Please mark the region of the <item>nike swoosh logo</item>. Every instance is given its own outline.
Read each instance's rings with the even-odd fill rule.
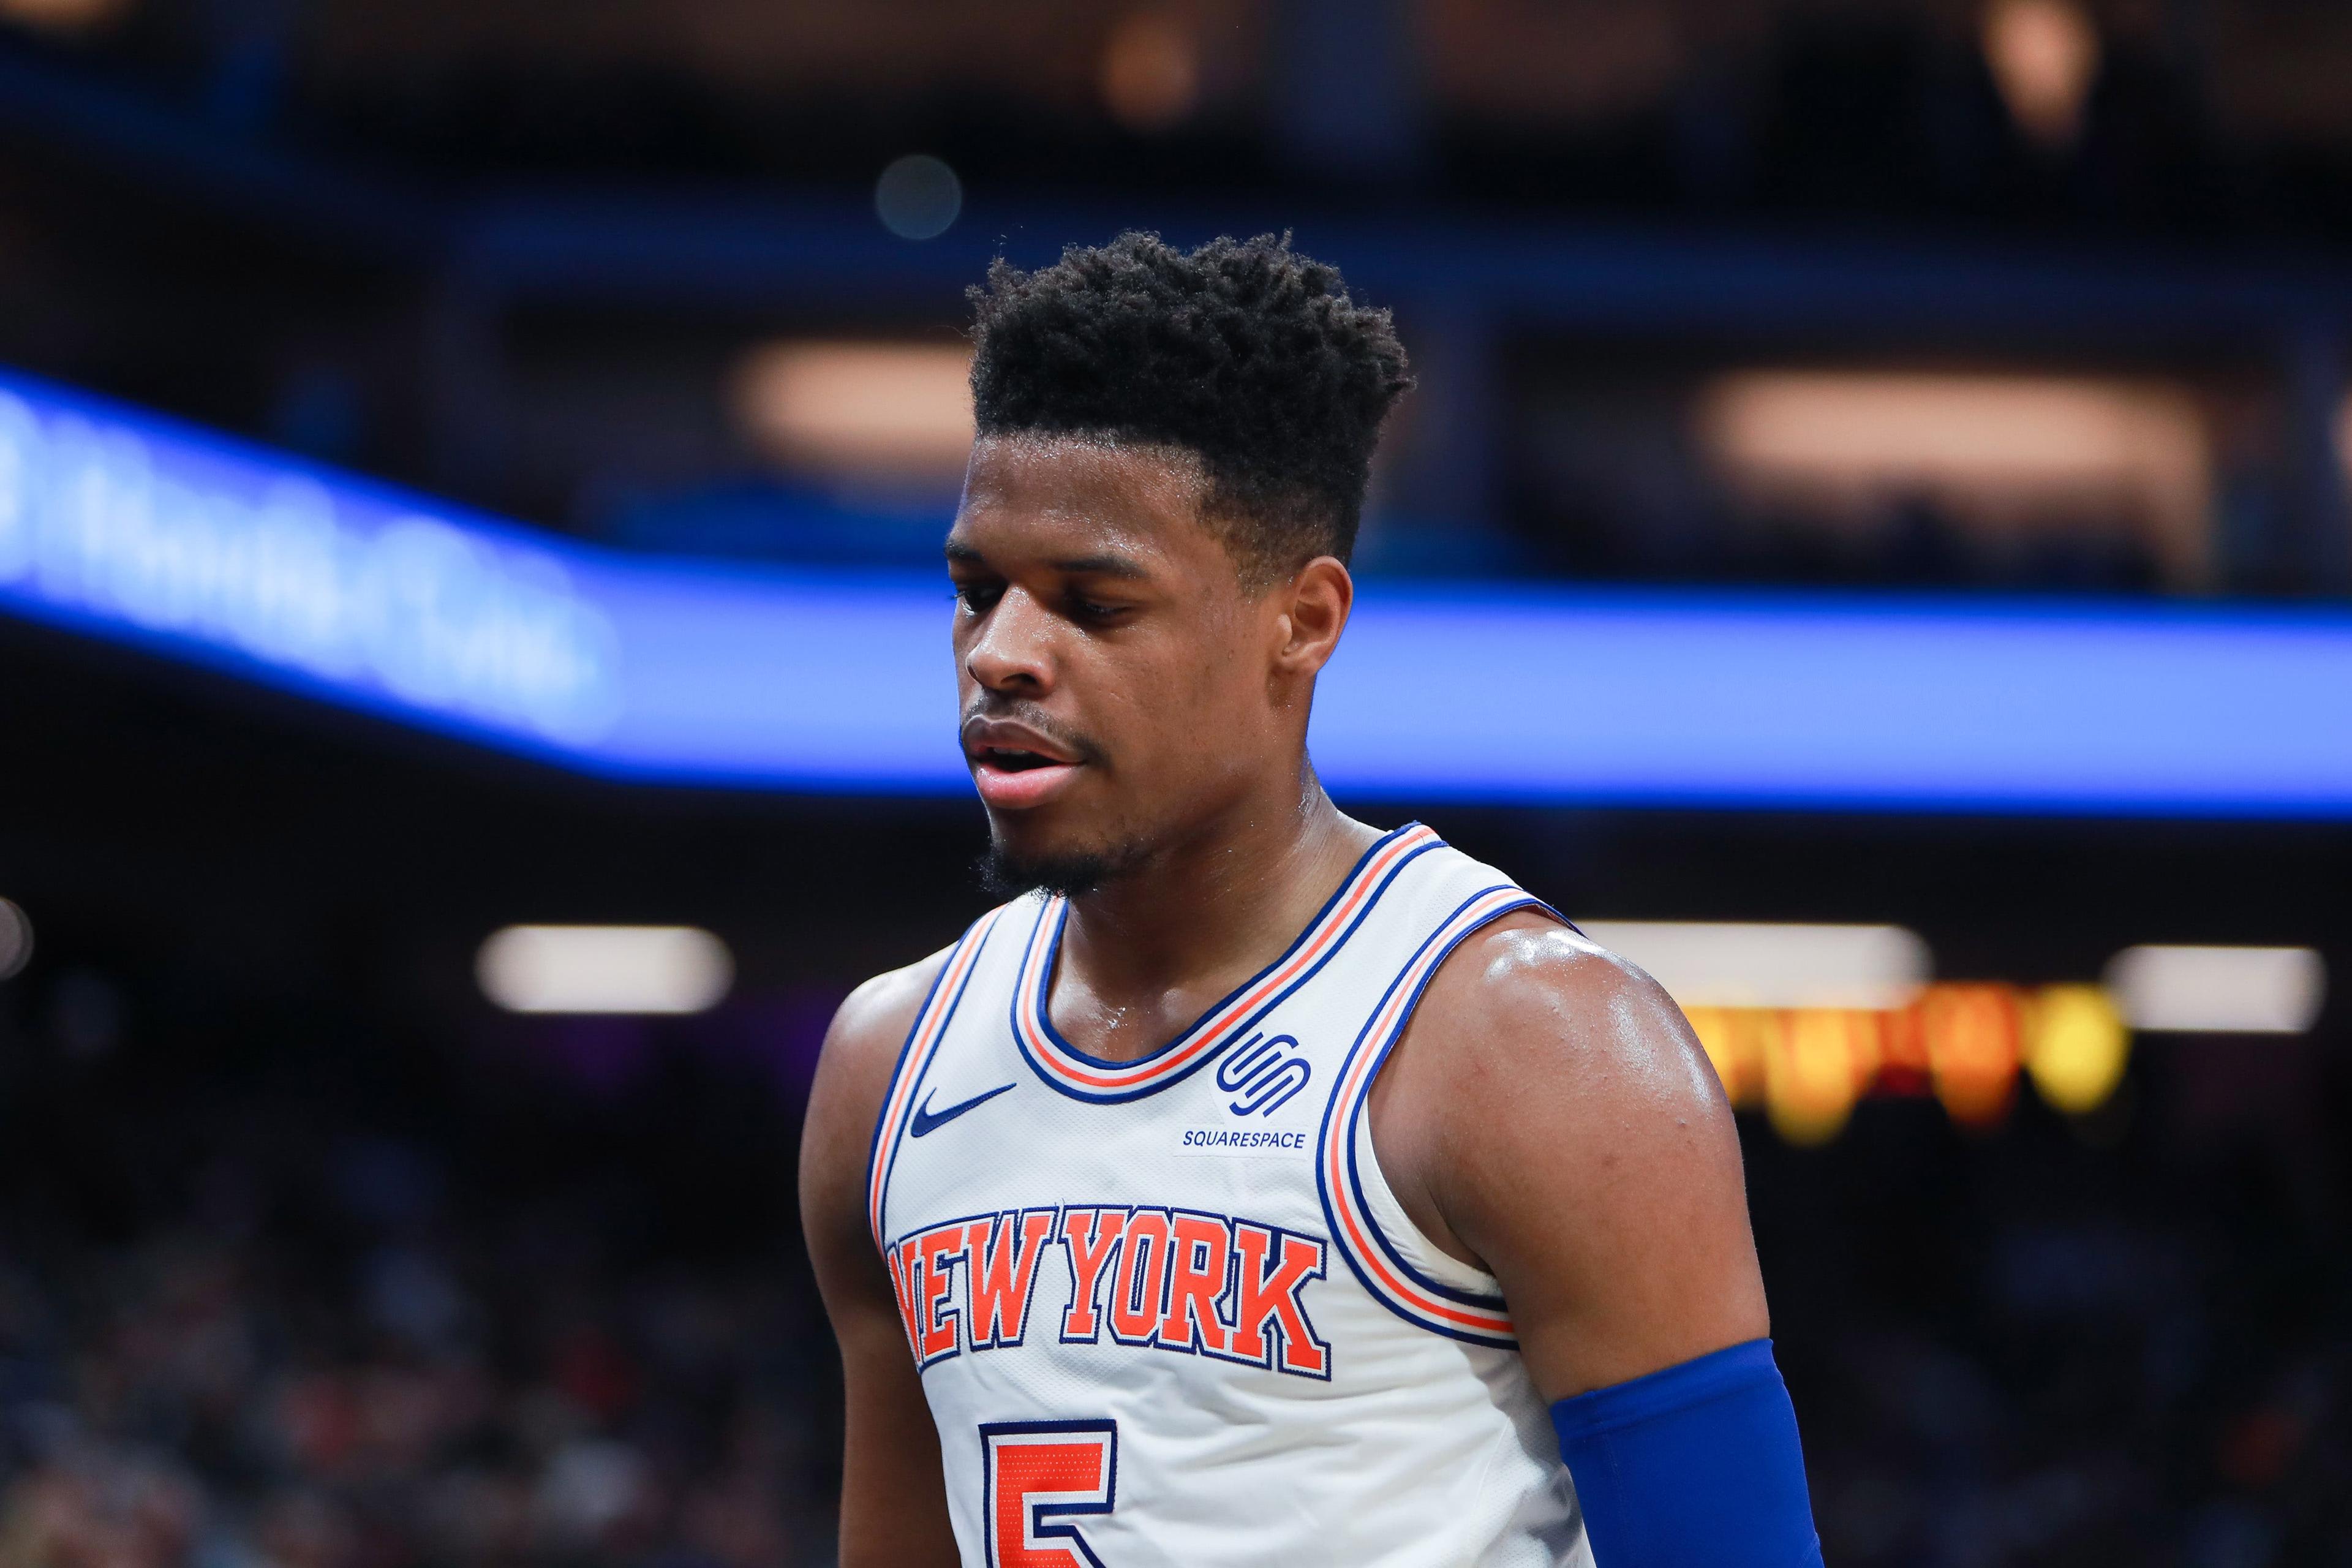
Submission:
[[[920,1138],[991,1100],[1015,1088],[1016,1083],[1007,1083],[934,1113],[929,1108],[936,1092],[935,1089],[916,1110],[910,1121],[909,1137]]]

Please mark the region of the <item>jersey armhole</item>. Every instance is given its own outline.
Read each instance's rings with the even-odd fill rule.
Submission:
[[[1456,946],[1494,920],[1529,908],[1559,918],[1549,906],[1513,884],[1486,887],[1464,900],[1430,933],[1390,985],[1349,1051],[1325,1113],[1317,1155],[1318,1184],[1336,1247],[1373,1298],[1409,1321],[1457,1339],[1497,1348],[1517,1349],[1517,1340],[1497,1280],[1437,1248],[1411,1220],[1380,1171],[1366,1113],[1370,1086],[1409,1023],[1431,978]]]
[[[1494,1276],[1445,1252],[1412,1219],[1385,1177],[1378,1157],[1370,1114],[1354,1119],[1355,1172],[1369,1215],[1381,1235],[1416,1271],[1460,1290],[1500,1299],[1500,1283]]]
[[[877,1249],[887,1254],[886,1207],[889,1175],[912,1097],[972,978],[988,935],[1009,904],[990,910],[967,929],[935,975],[901,1047],[876,1121],[868,1152],[868,1227]]]

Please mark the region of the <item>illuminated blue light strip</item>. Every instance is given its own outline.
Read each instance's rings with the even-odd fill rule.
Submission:
[[[1703,805],[2246,816],[2352,815],[2352,616],[1730,595],[1682,597],[1430,594],[1384,605],[1352,629],[1318,714],[1318,762],[1333,776],[1416,795]]]
[[[838,792],[950,793],[969,788],[955,752],[945,583],[921,574],[749,571],[618,554],[510,527],[22,378],[0,378],[0,608],[231,670],[280,687],[614,778]],[[1312,740],[1319,771],[1342,794],[1469,800],[1962,811],[2352,816],[2352,614],[1731,595],[1680,595],[1404,585],[1374,581],[1319,694]]]

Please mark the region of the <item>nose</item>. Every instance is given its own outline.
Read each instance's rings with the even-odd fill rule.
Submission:
[[[1026,592],[1015,587],[1006,590],[982,620],[964,655],[965,669],[978,684],[993,692],[1039,697],[1053,689],[1054,681],[1051,618]]]

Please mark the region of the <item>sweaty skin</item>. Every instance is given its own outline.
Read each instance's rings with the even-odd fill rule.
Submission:
[[[1015,437],[979,442],[949,546],[963,740],[999,847],[1018,862],[1093,856],[1117,872],[1074,900],[1049,1002],[1054,1025],[1082,1051],[1117,1061],[1143,1057],[1285,950],[1378,833],[1339,813],[1314,778],[1304,746],[1314,679],[1337,648],[1353,598],[1347,568],[1328,555],[1254,590],[1221,539],[1198,461],[1181,450],[1076,437]],[[1548,1401],[1620,1382],[1769,1332],[1733,1124],[1720,1089],[1680,1013],[1654,981],[1538,912],[1518,911],[1481,929],[1441,966],[1370,1097],[1374,1151],[1401,1204],[1433,1243],[1500,1279],[1531,1376]],[[957,1563],[931,1416],[866,1217],[866,1159],[899,1047],[946,952],[861,985],[833,1020],[814,1083],[802,1149],[802,1199],[809,1247],[844,1358],[847,1412],[840,1559],[845,1568],[950,1568]]]

